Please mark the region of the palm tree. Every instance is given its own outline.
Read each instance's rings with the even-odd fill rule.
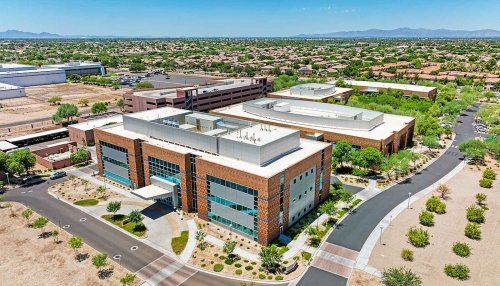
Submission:
[[[234,257],[233,253],[235,249],[237,242],[235,241],[226,241],[223,246],[223,251],[227,254],[228,258],[228,259],[232,261]]]
[[[128,220],[133,223],[138,224],[141,222],[142,222],[143,218],[144,218],[141,213],[137,208],[136,210],[132,210],[128,216]]]
[[[204,250],[205,245],[204,241],[207,234],[204,232],[200,230],[198,230],[195,235],[195,238],[198,243],[198,247],[202,250]]]
[[[271,246],[262,247],[260,252],[259,253],[259,258],[262,262],[262,266],[266,269],[267,272],[275,273],[280,268],[283,257],[283,253],[282,255],[276,245],[269,245]]]
[[[382,284],[385,286],[398,286],[402,285],[407,286],[421,286],[422,284],[421,278],[416,274],[411,271],[411,270],[404,267],[400,267],[398,268],[390,268],[382,273]]]

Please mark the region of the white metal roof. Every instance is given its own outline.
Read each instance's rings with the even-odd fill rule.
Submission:
[[[172,195],[173,191],[169,190],[153,185],[149,185],[132,191],[131,193],[141,198],[146,200],[150,200],[167,197]]]
[[[388,83],[382,82],[361,81],[349,80],[345,80],[346,83],[350,85],[357,86],[364,86],[376,88],[385,88],[387,89],[406,90],[418,92],[429,92],[437,88],[435,87],[431,87],[415,85],[407,84]]]
[[[18,148],[17,146],[9,142],[4,140],[5,141],[0,141],[0,150],[3,151],[7,151],[13,149]]]

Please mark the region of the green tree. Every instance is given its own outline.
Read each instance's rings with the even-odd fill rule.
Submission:
[[[83,241],[80,237],[76,236],[72,236],[68,241],[68,245],[75,251],[75,256],[77,253],[78,249],[80,249],[83,245]]]
[[[77,164],[85,162],[88,160],[89,152],[86,148],[81,148],[76,151],[77,152],[72,152],[70,156],[70,161],[71,159],[72,164]]]
[[[377,149],[372,147],[369,147],[361,149],[360,153],[361,161],[362,161],[364,166],[360,167],[365,167],[373,170],[377,170],[382,163],[384,159],[384,157],[380,150]]]
[[[61,104],[58,108],[56,112],[52,117],[53,122],[61,122],[65,118],[67,122],[68,121],[73,117],[78,115],[78,107],[73,104],[69,104],[65,103],[67,104]]]
[[[59,239],[58,241],[59,232],[57,230],[53,230],[51,233],[51,235],[54,239],[54,243],[58,243]]]
[[[347,141],[341,140],[336,144],[332,151],[332,161],[336,163],[341,165],[341,167],[343,167],[343,163],[351,161],[350,160],[350,156],[352,151],[352,147]]]
[[[151,82],[143,81],[144,82],[139,82],[135,87],[134,89],[136,90],[149,89],[154,88],[154,86]]]
[[[320,205],[319,210],[320,213],[324,213],[328,215],[328,216],[332,216],[336,213],[335,202],[332,200],[328,200]]]
[[[6,171],[7,169],[7,162],[8,156],[5,152],[1,151],[0,152],[0,171]]]
[[[236,247],[237,242],[235,241],[226,241],[223,246],[223,250],[225,254],[226,252],[228,259],[230,259],[232,262],[234,257],[233,253]]]
[[[62,100],[63,99],[59,96],[54,96],[52,97],[47,100],[49,104],[54,105],[55,105],[61,102]]]
[[[113,213],[113,218],[111,219],[115,219],[116,213],[120,210],[121,206],[121,202],[115,201],[111,201],[107,206],[107,211]]]
[[[132,285],[136,278],[136,275],[132,275],[134,274],[127,273],[125,276],[120,279],[120,283],[124,286],[127,286]]]
[[[20,174],[30,171],[28,170],[35,166],[36,162],[36,158],[29,149],[21,149],[13,152],[8,155],[6,163],[7,169],[10,173]]]
[[[33,214],[33,210],[30,208],[26,208],[22,213],[22,217],[26,220],[26,224],[29,225],[29,221]]]
[[[98,114],[103,113],[108,111],[106,103],[102,102],[97,102],[93,104],[91,108],[91,112],[94,114]]]
[[[33,222],[32,227],[36,229],[41,229],[42,233],[44,232],[44,229],[48,222],[48,220],[47,218],[42,216],[38,218]]]
[[[144,64],[142,63],[135,63],[135,62],[130,64],[129,71],[133,72],[137,72],[144,71],[146,68]]]
[[[426,135],[432,135],[436,136],[441,135],[442,131],[439,120],[435,117],[433,117],[429,115],[425,115],[421,117],[417,117],[417,119],[416,130],[417,134],[425,136]]]
[[[345,190],[341,192],[340,196],[340,200],[344,202],[345,202],[346,207],[346,209],[349,203],[353,198],[354,197],[353,193]]]
[[[421,286],[422,282],[421,278],[416,274],[411,271],[411,270],[404,267],[397,268],[390,268],[382,273],[382,285],[387,286]]]
[[[430,149],[435,149],[439,147],[438,137],[434,135],[427,135],[422,138],[422,145],[426,146]]]
[[[458,145],[459,150],[464,153],[465,156],[470,158],[474,161],[482,162],[487,152],[487,148],[486,144],[482,141],[474,139],[475,140],[472,140],[466,141]]]
[[[103,267],[107,266],[108,262],[107,261],[107,255],[105,254],[98,254],[92,257],[92,264],[98,269],[99,273]]]
[[[124,105],[124,101],[122,98],[120,99],[116,102],[117,107],[122,111],[123,111]]]
[[[269,272],[274,273],[278,271],[281,265],[282,259],[283,259],[283,255],[281,254],[279,248],[275,245],[273,244],[269,246],[262,247],[259,253],[259,258],[261,261],[263,267]]]
[[[141,213],[138,209],[134,209],[136,210],[133,210],[129,213],[128,218],[129,221],[137,224],[141,223],[144,218]]]

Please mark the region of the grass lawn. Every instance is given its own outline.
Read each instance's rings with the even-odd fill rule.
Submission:
[[[185,247],[187,243],[189,235],[189,231],[182,231],[180,236],[172,238],[172,240],[171,245],[173,250],[177,255],[181,254]]]
[[[93,206],[97,205],[99,201],[96,199],[83,199],[85,200],[81,200],[74,202],[75,205],[82,206]]]
[[[122,214],[112,215],[113,214],[110,214],[106,215],[102,215],[102,218],[127,231],[139,237],[141,237],[146,233],[147,229],[145,225],[141,222],[136,224],[137,223],[129,222],[125,224],[122,223],[126,220],[127,216]]]

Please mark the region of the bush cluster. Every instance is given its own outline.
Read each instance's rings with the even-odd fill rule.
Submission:
[[[459,256],[464,257],[468,257],[471,253],[471,249],[470,247],[467,243],[455,242],[452,248],[453,252]]]
[[[483,175],[482,177],[486,179],[495,180],[496,178],[496,174],[493,169],[489,168],[487,168],[483,171]]]
[[[466,237],[477,240],[481,239],[481,229],[479,224],[473,223],[468,223],[465,228],[464,232]]]
[[[469,222],[478,223],[483,223],[485,222],[484,209],[473,205],[468,208],[467,207],[467,211],[466,216]]]
[[[470,278],[470,270],[466,265],[459,263],[457,264],[446,264],[444,268],[444,272],[450,277],[460,280],[466,280]]]
[[[266,277],[266,275],[261,273],[259,275],[259,279],[265,279]]]
[[[404,248],[403,250],[402,248],[401,256],[403,260],[408,261],[413,261],[414,259],[414,254],[412,250]]]
[[[433,226],[434,224],[434,215],[430,212],[426,211],[422,211],[419,216],[420,223],[425,226]]]
[[[433,195],[427,200],[426,205],[426,209],[431,212],[437,213],[438,214],[442,214],[446,213],[446,204],[439,199],[438,197]]]
[[[416,247],[424,247],[429,244],[429,239],[430,235],[429,235],[428,231],[425,230],[421,228],[411,227],[408,231],[407,236],[411,244]]]
[[[284,277],[279,275],[275,277],[275,281],[276,280],[280,281],[284,279]]]
[[[235,272],[235,274],[240,275],[242,274],[242,270],[240,269],[236,269]]]
[[[253,267],[249,265],[247,265],[246,267],[245,265],[245,270],[249,271],[253,270]]]
[[[483,178],[479,180],[479,183],[480,187],[487,188],[492,188],[493,180],[485,178]]]

